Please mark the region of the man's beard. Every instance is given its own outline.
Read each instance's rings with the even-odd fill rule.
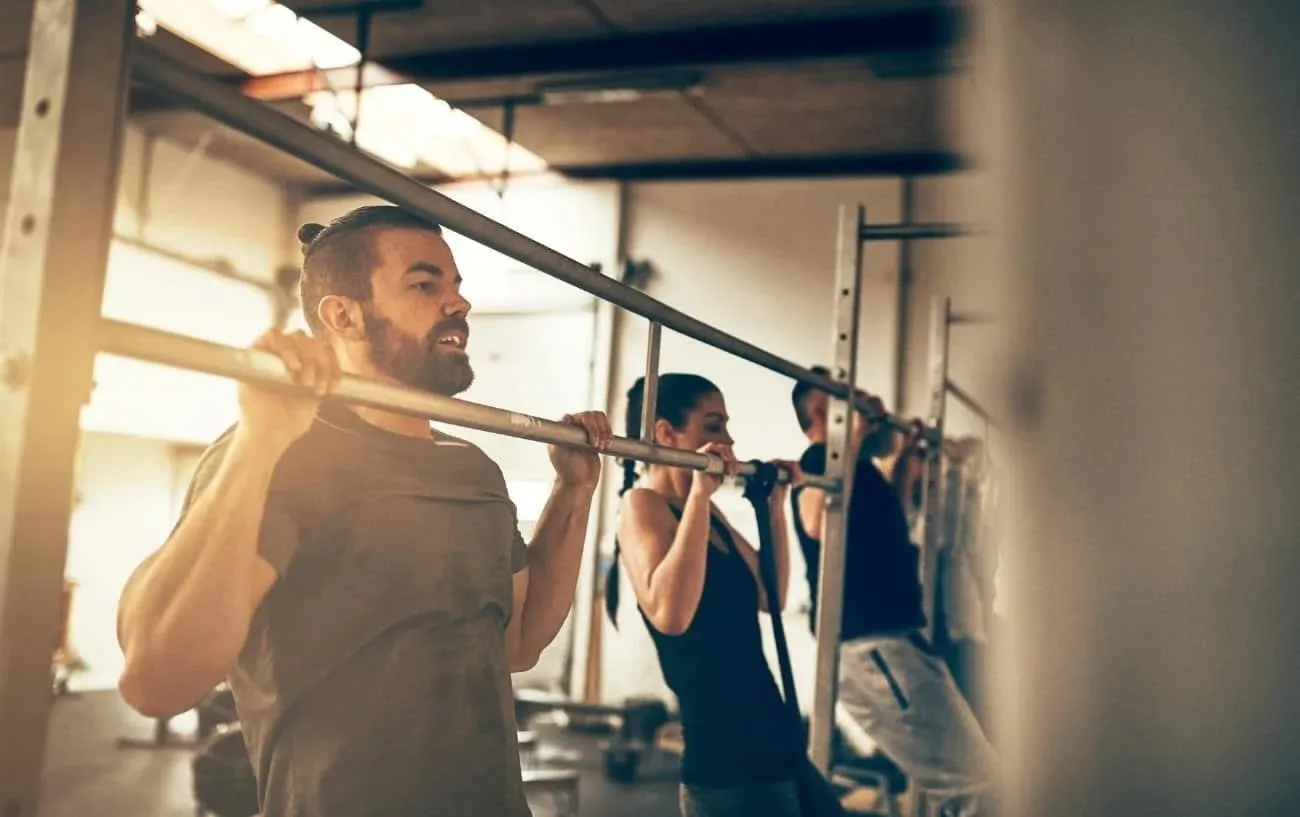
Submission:
[[[447,396],[454,396],[467,390],[473,384],[474,374],[466,353],[438,348],[437,339],[453,331],[469,332],[464,318],[451,317],[439,322],[422,341],[400,331],[386,318],[367,310],[365,327],[373,364],[383,373],[411,387]]]

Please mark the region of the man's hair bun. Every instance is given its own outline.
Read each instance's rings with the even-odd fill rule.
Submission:
[[[324,225],[317,223],[306,223],[301,226],[297,233],[297,237],[301,245],[305,248],[309,246],[325,229]]]

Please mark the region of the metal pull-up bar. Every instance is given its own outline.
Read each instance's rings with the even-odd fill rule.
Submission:
[[[945,385],[946,391],[950,394],[977,416],[991,427],[996,429],[1000,426],[992,415],[980,402],[961,387],[949,379]]]
[[[540,442],[589,448],[585,431],[576,426],[410,388],[345,375],[340,378],[330,397],[342,402],[425,418],[430,420]],[[107,353],[263,385],[308,390],[297,384],[276,355],[255,349],[241,349],[110,319],[101,319],[97,347]],[[603,452],[644,462],[698,470],[716,474],[725,473],[725,461],[718,456],[615,437]],[[799,482],[834,491],[838,487],[838,480],[808,474]],[[744,462],[737,473],[742,476],[752,475],[756,467]]]
[[[913,224],[904,223],[900,224],[876,225],[862,225],[859,234],[862,241],[878,241],[947,238],[963,237],[978,234],[978,230],[965,225],[946,223],[919,223]]]
[[[226,86],[209,79],[144,42],[136,42],[132,58],[133,79],[164,96],[283,151],[358,187],[568,284],[676,332],[793,379],[809,383],[835,396],[854,398],[857,410],[906,432],[911,426],[906,420],[890,415],[877,417],[868,400],[855,394],[851,385],[820,374],[710,326],[511,229],[385,165],[325,133],[320,132]]]

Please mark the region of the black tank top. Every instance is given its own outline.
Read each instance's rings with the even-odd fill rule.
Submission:
[[[678,699],[684,744],[681,779],[683,783],[717,786],[780,781],[792,778],[805,753],[763,652],[759,615],[759,596],[756,578],[738,550],[726,525],[711,514],[710,524],[729,548],[725,553],[709,543],[704,584],[696,614],[685,632],[675,637],[658,632],[638,604],[638,608],[654,642],[665,681]],[[670,505],[671,512],[680,520],[680,509]]]
[[[849,509],[849,523],[845,546],[844,587],[841,641],[921,629],[926,625],[919,576],[919,550],[912,542],[902,505],[894,489],[868,458],[857,463]],[[791,493],[794,527],[804,556],[811,593],[810,627],[815,627],[819,582],[821,543],[807,534],[798,512],[798,498],[804,487],[796,487]],[[816,443],[804,453],[799,466],[806,474],[825,474],[826,446]]]

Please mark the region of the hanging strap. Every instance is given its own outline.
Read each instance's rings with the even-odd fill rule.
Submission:
[[[792,667],[781,612],[778,608],[780,601],[777,576],[774,536],[771,520],[770,499],[779,477],[779,469],[774,465],[751,460],[756,472],[747,478],[744,496],[754,508],[760,542],[758,554],[761,578],[767,597],[786,705],[797,727],[802,731],[802,713],[798,702]]]

